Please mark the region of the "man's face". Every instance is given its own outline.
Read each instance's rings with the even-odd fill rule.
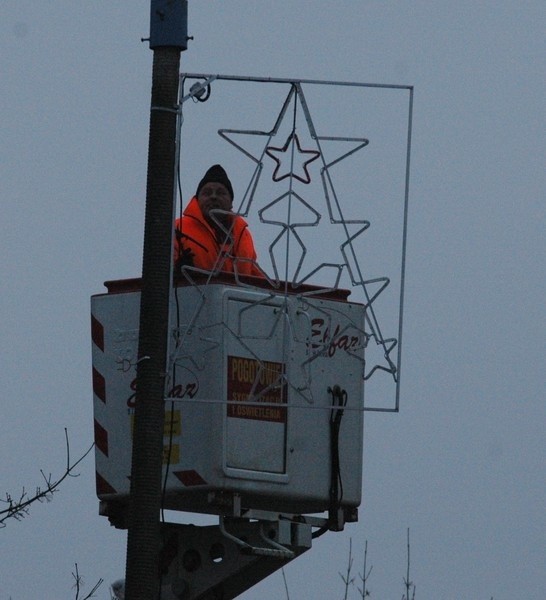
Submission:
[[[214,219],[221,221],[223,216],[221,213],[211,213],[212,210],[217,209],[224,211],[230,211],[232,207],[232,199],[228,190],[223,184],[216,182],[207,182],[201,189],[197,198],[201,211],[204,217],[209,220]]]

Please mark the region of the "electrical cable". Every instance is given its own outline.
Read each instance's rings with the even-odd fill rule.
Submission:
[[[165,508],[168,479],[171,463],[171,457],[173,446],[173,441],[175,417],[175,405],[174,400],[171,400],[170,415],[170,422],[168,426],[169,436],[165,470],[162,488],[160,508],[161,522],[166,524],[165,513]],[[182,189],[180,173],[180,152],[178,151],[178,159],[176,167],[176,184],[178,189],[179,201],[179,215],[182,216]],[[180,302],[178,292],[178,286],[174,286],[174,298],[176,306],[176,316],[177,332],[180,328]],[[177,142],[179,145],[180,136],[184,120],[182,110],[181,104],[178,109]],[[161,590],[163,578],[166,573],[160,569],[159,582],[158,598],[161,598]],[[176,382],[176,364],[172,364],[172,374],[173,388]],[[163,548],[162,553],[166,548],[166,541],[163,537]],[[183,81],[180,90],[183,96]],[[172,272],[170,277],[174,278]]]
[[[343,496],[343,484],[341,476],[340,460],[339,455],[339,438],[341,423],[348,398],[346,391],[336,384],[332,388],[328,387],[328,391],[332,396],[332,407],[330,415],[330,454],[331,462],[330,477],[329,500],[329,514],[327,523],[316,531],[312,533],[312,538],[318,538],[331,528],[337,522],[339,510]]]

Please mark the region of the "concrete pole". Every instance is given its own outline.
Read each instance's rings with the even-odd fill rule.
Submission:
[[[153,600],[159,598],[160,590],[159,556],[161,548],[160,518],[161,500],[165,384],[167,357],[169,299],[171,286],[171,265],[175,186],[176,131],[180,52],[187,46],[187,0],[151,0],[150,46],[154,53],[153,62],[145,222],[137,379],[134,423],[126,566],[125,595],[126,600]]]

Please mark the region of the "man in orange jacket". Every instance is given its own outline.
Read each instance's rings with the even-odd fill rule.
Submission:
[[[252,237],[245,220],[240,216],[232,213],[233,189],[225,170],[217,164],[210,167],[200,182],[195,195],[184,210],[182,217],[176,220],[174,257],[176,270],[189,266],[213,272],[226,272],[264,277],[256,262],[256,254]]]

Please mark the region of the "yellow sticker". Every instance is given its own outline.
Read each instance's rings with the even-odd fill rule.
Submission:
[[[170,447],[170,461],[169,458],[169,446],[167,445],[163,446],[163,464],[168,464],[172,465],[180,463],[180,448],[178,444],[172,444]]]
[[[164,429],[163,436],[170,437],[172,432],[172,436],[179,436],[181,432],[181,419],[180,410],[173,411],[165,411]],[[133,436],[135,416],[132,413],[130,416],[130,420],[131,436]]]
[[[172,432],[172,436],[179,436],[181,432],[181,419],[180,410],[176,410],[172,411],[165,411],[164,432],[164,436],[170,436]]]

